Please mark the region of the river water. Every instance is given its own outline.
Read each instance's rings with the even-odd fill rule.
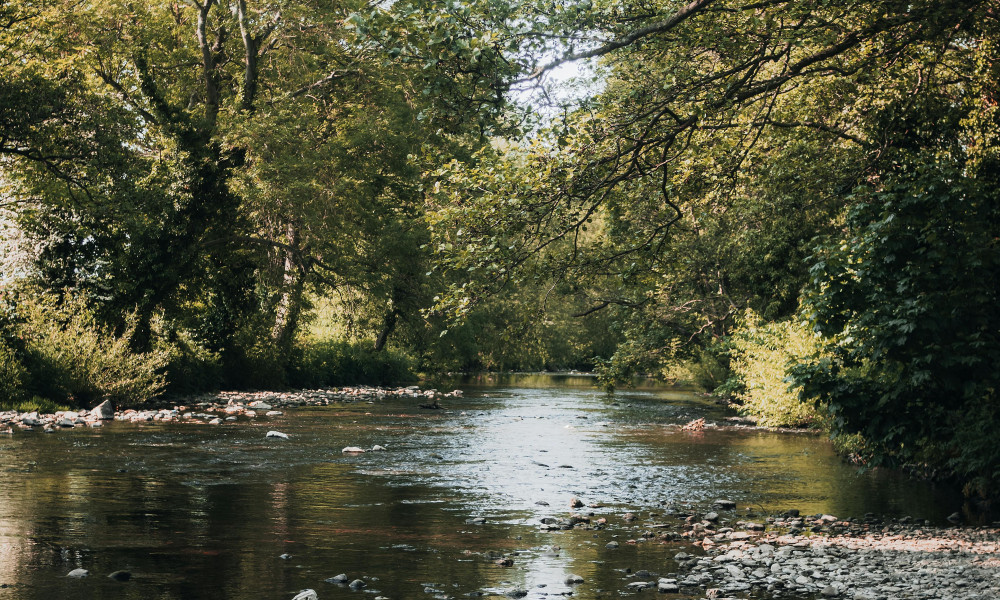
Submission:
[[[707,509],[717,497],[736,501],[738,510],[769,514],[795,508],[804,514],[829,513],[844,518],[869,512],[941,520],[961,502],[953,493],[886,473],[860,473],[839,461],[826,441],[814,435],[721,428],[691,434],[676,427],[698,417],[722,421],[723,411],[690,392],[651,388],[606,395],[581,377],[497,381],[468,387],[465,397],[444,402],[446,410],[422,410],[412,398],[288,410],[283,416],[221,425],[111,423],[100,429],[79,428],[51,434],[21,431],[0,438],[0,599],[291,599],[300,589],[314,588],[320,599],[488,597],[526,589],[529,597],[617,598],[623,596],[632,571],[669,572],[678,549],[696,551],[681,543],[627,543],[636,532],[620,518],[628,510],[653,523],[662,504]],[[580,509],[609,520],[601,531],[541,531],[540,519],[567,516],[574,496],[595,507]],[[342,572],[369,585],[361,592],[323,581]],[[387,451],[342,455],[343,446],[386,446]],[[66,578],[67,571],[85,567],[93,574],[85,579]],[[105,577],[118,569],[132,573],[124,584]],[[268,429],[286,432],[289,440],[265,439]],[[571,572],[586,579],[581,585],[563,583]],[[514,559],[511,567],[494,564],[500,554]],[[608,541],[621,541],[618,549],[605,548]]]

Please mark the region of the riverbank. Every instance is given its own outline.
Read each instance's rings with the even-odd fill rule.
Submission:
[[[840,598],[859,600],[926,599],[968,600],[1000,597],[1000,529],[993,527],[936,527],[906,519],[885,521],[870,515],[863,519],[841,520],[831,515],[800,516],[793,514],[773,517],[757,522],[738,520],[730,524],[715,513],[685,516],[681,511],[674,516],[686,521],[681,536],[691,540],[694,550],[675,554],[676,570],[649,582],[640,582],[666,593],[704,594],[706,598],[741,597],[752,594],[757,597]],[[676,538],[675,533],[657,534],[665,542]]]
[[[345,387],[278,392],[270,391],[222,392],[191,397],[178,402],[165,402],[155,407],[135,409],[116,410],[107,402],[89,410],[61,411],[50,413],[8,411],[0,412],[0,432],[10,433],[16,429],[27,430],[39,428],[49,432],[76,427],[100,427],[104,421],[111,420],[134,422],[181,422],[219,424],[246,419],[283,415],[282,409],[329,405],[334,403],[374,402],[391,398],[413,398],[419,403],[440,407],[438,400],[463,396],[460,389],[442,393],[435,389],[422,390],[419,386],[395,387],[349,386]]]

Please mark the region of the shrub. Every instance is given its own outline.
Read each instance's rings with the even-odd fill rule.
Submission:
[[[392,350],[374,351],[371,344],[327,340],[306,343],[300,350],[300,356],[290,370],[291,385],[298,387],[314,387],[334,385],[359,384],[384,385],[412,381],[416,379],[413,359],[402,352]]]
[[[154,323],[154,337],[156,350],[163,354],[166,362],[164,368],[165,384],[164,393],[176,396],[187,395],[220,388],[222,370],[219,354],[208,349],[185,330],[169,328],[158,318]]]
[[[65,401],[80,406],[93,405],[107,399],[119,406],[128,406],[142,403],[158,395],[164,387],[163,369],[168,359],[161,351],[137,353],[130,349],[131,328],[119,336],[96,322],[92,313],[79,299],[67,298],[59,301],[51,295],[39,295],[36,299],[19,303],[25,321],[21,326],[26,346],[26,365],[30,373],[30,387],[41,396],[60,402]]]
[[[26,374],[26,370],[10,347],[0,338],[0,408],[11,408],[17,402],[23,398],[25,394],[23,386]]]
[[[776,427],[784,426],[797,427],[817,424],[823,416],[823,412],[812,404],[800,402],[797,391],[791,387],[787,377],[787,370],[789,366],[807,356],[815,355],[819,342],[803,325],[789,321],[762,323],[755,313],[748,311],[742,324],[730,339],[731,369],[737,385],[727,384],[738,390],[735,394],[739,412],[753,419],[760,425]]]

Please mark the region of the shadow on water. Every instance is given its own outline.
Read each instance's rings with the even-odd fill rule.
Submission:
[[[447,410],[421,411],[413,398],[295,410],[268,421],[241,421],[220,426],[113,423],[99,430],[76,429],[51,435],[24,431],[0,441],[0,599],[83,598],[231,599],[290,598],[303,587],[316,589],[321,599],[385,596],[394,599],[498,595],[524,588],[532,599],[572,592],[579,598],[617,597],[631,579],[625,570],[667,571],[680,544],[624,543],[635,533],[620,518],[628,510],[647,520],[663,503],[704,507],[720,496],[768,514],[796,507],[806,513],[913,515],[938,521],[954,509],[956,496],[888,473],[859,474],[838,460],[827,442],[814,435],[711,428],[692,434],[676,426],[696,417],[721,418],[720,408],[688,392],[666,389],[642,389],[610,396],[594,388],[589,378],[569,374],[562,378],[500,380],[467,386],[466,397],[442,402]],[[582,509],[609,520],[601,531],[541,531],[540,519],[567,516],[574,496],[595,507]],[[367,594],[323,581],[340,573],[367,581]],[[384,445],[388,451],[344,456],[342,447]],[[76,580],[64,576],[77,566],[91,570],[91,578]],[[124,568],[134,576],[123,584],[105,575]],[[270,428],[288,433],[290,440],[264,439]],[[570,573],[582,576],[586,583],[571,587],[563,582]],[[513,560],[513,567],[494,564],[501,555]],[[617,551],[604,547],[620,539]]]

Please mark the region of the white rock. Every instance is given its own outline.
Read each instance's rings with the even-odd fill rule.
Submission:
[[[277,431],[267,431],[265,438],[270,438],[289,439],[289,436],[287,434]]]
[[[365,450],[359,447],[353,446],[349,446],[342,449],[342,453],[346,453],[355,454],[367,452]]]
[[[386,448],[380,445],[374,445],[371,449],[371,451],[382,451],[386,450]]]
[[[89,576],[89,571],[82,568],[78,568],[71,571],[67,574],[67,577],[76,578],[83,578]]]
[[[110,400],[107,400],[90,410],[90,415],[103,420],[107,420],[114,419],[115,414],[114,412],[114,408]]]
[[[300,592],[291,599],[294,600],[318,600],[318,596],[314,589],[305,589]]]

